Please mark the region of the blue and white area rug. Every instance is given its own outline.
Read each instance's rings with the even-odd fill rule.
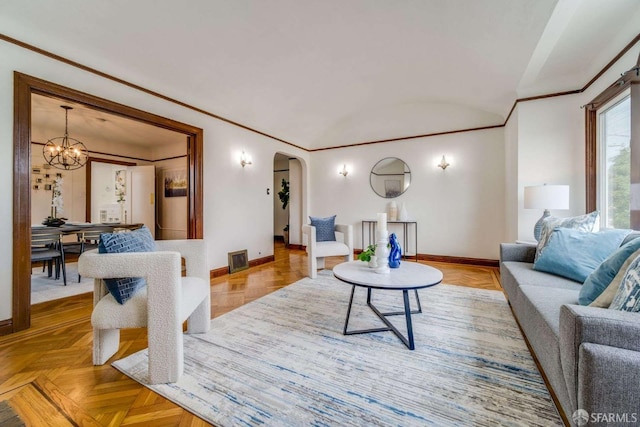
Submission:
[[[563,425],[501,292],[467,288],[442,284],[419,291],[423,313],[412,315],[416,350],[410,351],[390,332],[346,336],[342,334],[351,287],[338,281],[327,271],[316,279],[305,279],[212,320],[211,332],[199,335],[185,335],[185,373],[176,384],[149,386],[153,390],[217,426],[259,425],[274,426],[395,426],[456,425],[493,426],[499,425],[544,426]],[[366,305],[366,290],[357,287],[350,330],[384,326]],[[145,349],[112,365],[139,382],[146,384],[148,357]],[[401,292],[373,291],[374,304],[390,312],[401,308]],[[404,316],[394,316],[394,324],[404,331]]]

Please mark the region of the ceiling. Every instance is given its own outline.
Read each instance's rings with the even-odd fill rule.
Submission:
[[[1,33],[252,128],[309,149],[491,125],[502,125],[516,98],[581,88],[638,34],[640,27],[640,2],[636,0],[216,0],[165,1],[87,0],[4,0],[0,17]]]
[[[63,136],[65,127],[65,113],[61,105],[73,107],[68,114],[68,126],[69,136],[83,142],[91,152],[93,140],[97,139],[104,142],[114,142],[142,147],[154,147],[159,148],[169,145],[180,144],[186,146],[187,135],[112,114],[88,108],[84,105],[44,96],[32,94],[32,114],[31,118],[33,139],[37,142],[46,143],[48,139]]]

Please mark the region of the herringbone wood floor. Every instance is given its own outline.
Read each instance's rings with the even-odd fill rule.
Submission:
[[[48,425],[161,426],[196,426],[208,424],[169,401],[138,384],[107,364],[96,368],[91,363],[92,333],[90,324],[91,302],[90,293],[32,306],[32,328],[0,339],[0,400],[8,400],[14,409],[24,420],[29,417],[35,425],[46,425],[43,420],[50,420]],[[283,243],[276,243],[274,262],[212,280],[212,315],[215,317],[294,282],[306,276],[307,258],[303,251],[285,249]],[[445,283],[489,289],[501,290],[497,268],[438,263],[427,263],[443,271]],[[112,360],[119,359],[146,347],[146,331],[142,329],[122,330],[120,350]],[[339,257],[327,259],[327,268],[331,268],[343,260]],[[56,407],[62,415],[55,413]]]

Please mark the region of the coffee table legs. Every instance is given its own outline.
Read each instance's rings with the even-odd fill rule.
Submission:
[[[376,315],[385,323],[386,327],[369,329],[348,331],[348,325],[356,286],[352,286],[352,290],[343,331],[343,335],[349,335],[389,331],[393,332],[410,350],[415,350],[411,314],[422,313],[422,310],[417,290],[414,290],[418,309],[411,312],[410,302],[408,294],[408,290],[403,290],[404,311],[400,311],[384,313],[380,312],[377,307],[375,307],[371,301],[371,288],[367,288],[367,304]],[[394,315],[405,315],[407,330],[407,337],[403,336],[401,332],[386,318]]]

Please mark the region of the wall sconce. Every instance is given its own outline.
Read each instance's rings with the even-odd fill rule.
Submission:
[[[344,164],[342,168],[337,172],[342,175],[346,178],[349,172],[346,166],[346,164]]]
[[[448,162],[447,161],[445,155],[443,155],[441,160],[440,163],[437,164],[437,167],[439,167],[443,169],[444,171],[449,165],[450,167],[450,163]]]
[[[251,159],[246,155],[244,151],[243,150],[241,155],[240,162],[240,163],[243,168],[247,165],[251,165],[252,163]]]

